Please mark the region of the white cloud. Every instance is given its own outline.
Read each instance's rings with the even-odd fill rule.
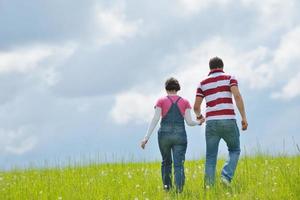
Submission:
[[[286,84],[282,86],[279,92],[274,92],[272,95],[273,98],[286,100],[294,98],[300,96],[300,91],[299,87],[300,83],[300,45],[299,47],[300,41],[300,27],[296,27],[282,37],[279,47],[275,52],[273,61],[272,65],[278,73],[277,72],[277,76],[280,79],[286,80]]]
[[[300,96],[300,73],[297,74],[297,75],[290,79],[286,85],[281,89],[281,91],[273,93],[272,96],[273,98],[278,99],[288,100],[294,98],[298,96]]]
[[[296,66],[296,68],[300,69],[299,65],[300,57],[300,45],[299,47],[300,41],[300,26],[298,26],[293,29],[284,35],[282,37],[279,47],[275,52],[274,59],[274,64],[280,69],[284,69],[288,68],[292,63],[294,70]],[[296,59],[298,64],[296,65],[292,62],[296,61]]]
[[[38,63],[52,54],[52,50],[50,48],[36,47],[29,47],[31,48],[26,48],[18,49],[8,52],[0,52],[0,73],[3,72],[16,71],[21,72],[25,72],[29,70],[31,70],[37,67],[38,67]]]
[[[0,148],[1,152],[19,155],[23,154],[33,149],[36,145],[38,141],[37,137],[30,134],[29,132],[33,131],[32,130],[31,128],[25,127],[20,127],[22,128],[14,129],[15,130],[0,129]]]
[[[98,35],[95,37],[97,37],[96,41],[98,45],[102,45],[109,44],[115,42],[121,42],[126,39],[131,38],[137,35],[140,29],[143,22],[143,21],[144,20],[140,19],[133,21],[129,21],[126,16],[124,12],[124,6],[116,6],[112,8],[106,9],[108,8],[105,9],[99,6],[96,6],[95,13],[96,22],[96,26],[94,31],[96,31]]]
[[[56,61],[69,56],[72,54],[75,48],[75,45],[66,44],[61,47],[57,46],[43,45],[35,45],[19,47],[10,51],[0,52],[0,73],[9,72],[20,72],[25,73],[35,69],[43,66],[42,62],[48,59],[56,60]]]
[[[115,104],[113,108],[110,113],[115,122],[121,124],[125,124],[131,121],[133,121],[137,123],[141,123],[149,120],[151,117],[154,111],[154,104],[159,95],[155,93],[150,93],[146,94],[142,92],[139,92],[139,90],[134,89],[130,91],[118,94],[115,99]]]

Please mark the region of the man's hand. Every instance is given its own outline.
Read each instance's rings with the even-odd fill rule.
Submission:
[[[197,121],[201,122],[198,124],[201,125],[205,122],[205,118],[203,117],[203,118]]]
[[[144,149],[148,141],[147,139],[143,139],[141,142],[141,148]]]
[[[199,123],[199,125],[202,125],[205,121],[205,117],[204,119],[203,115],[199,115],[201,116],[197,116],[197,120]]]
[[[243,131],[247,130],[248,124],[247,119],[242,119],[241,123],[242,125],[242,129]]]

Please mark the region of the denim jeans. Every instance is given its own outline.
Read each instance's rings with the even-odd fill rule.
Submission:
[[[215,181],[215,175],[217,158],[218,150],[220,139],[222,139],[226,142],[228,149],[229,153],[229,157],[224,166],[221,173],[222,177],[227,179],[230,182],[232,179],[239,159],[240,151],[240,144],[239,135],[240,137],[238,126],[237,128],[236,120],[232,119],[226,119],[222,120],[210,120],[206,122],[206,129],[205,133],[206,139],[206,153],[205,176],[205,185],[213,185]]]
[[[168,190],[172,187],[172,155],[173,157],[174,165],[174,169],[175,183],[177,191],[181,192],[183,188],[185,181],[184,165],[186,149],[187,149],[187,139],[185,127],[181,125],[176,126],[175,124],[169,126],[165,125],[160,128],[158,132],[158,139],[159,147],[162,157],[161,172],[164,188]]]

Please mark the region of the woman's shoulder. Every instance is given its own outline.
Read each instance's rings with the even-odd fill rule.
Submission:
[[[183,97],[181,97],[182,102],[185,106],[189,108],[190,107],[190,103],[189,100]]]
[[[185,102],[189,103],[188,99],[181,96],[180,97],[183,102]]]
[[[159,97],[157,101],[163,101],[168,100],[167,96],[163,96]]]
[[[156,105],[159,105],[165,102],[168,98],[165,96],[161,96],[163,97],[159,97],[156,102]]]

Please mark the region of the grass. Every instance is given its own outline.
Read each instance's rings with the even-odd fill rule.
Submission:
[[[91,199],[155,199],[230,199],[273,199],[299,199],[300,193],[300,156],[288,157],[282,156],[274,157],[258,155],[253,157],[243,157],[240,161],[231,188],[225,188],[218,181],[214,188],[203,190],[203,181],[204,161],[186,161],[185,165],[186,175],[186,184],[183,193],[178,195],[173,191],[167,193],[162,190],[162,186],[160,174],[160,163],[156,162],[150,163],[130,163],[90,164],[86,166],[69,166],[61,168],[29,169],[22,170],[18,169],[5,172],[0,172],[0,200],[16,199],[25,200],[44,200],[42,199],[60,200],[64,199],[71,200],[82,199],[86,200]],[[220,170],[225,161],[219,159],[217,169],[217,177],[219,177]]]

